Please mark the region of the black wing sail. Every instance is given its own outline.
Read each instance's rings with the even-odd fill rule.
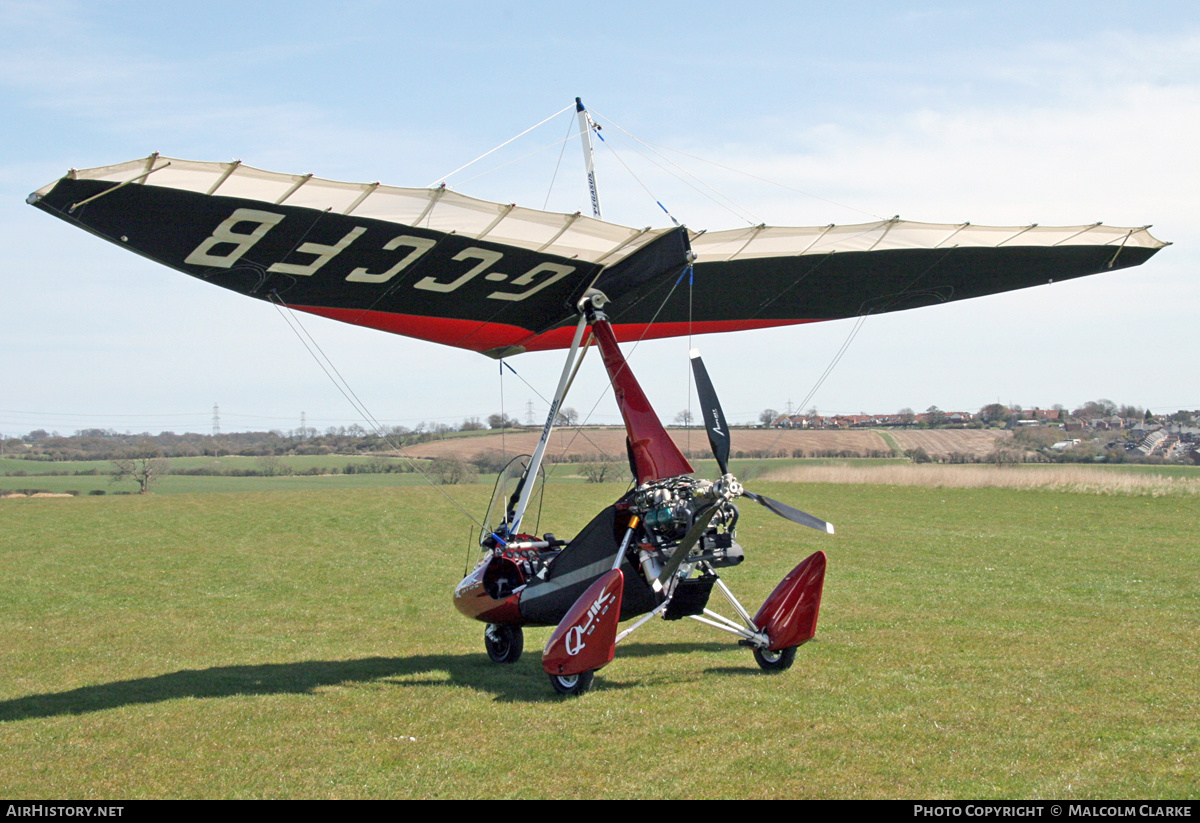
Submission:
[[[889,220],[863,225],[804,228],[765,227],[697,234],[683,229],[635,229],[575,214],[559,214],[473,199],[444,188],[407,189],[266,172],[237,163],[203,163],[153,156],[139,161],[73,172],[29,196],[29,203],[79,227],[182,272],[247,295],[351,323],[495,355],[569,346],[574,302],[590,286],[602,288],[611,300],[606,310],[618,340],[773,327],[895,311],[997,293],[1141,264],[1165,245],[1144,228],[1118,228],[1096,224],[1067,227],[988,227]],[[677,288],[690,248],[696,257],[688,288]]]

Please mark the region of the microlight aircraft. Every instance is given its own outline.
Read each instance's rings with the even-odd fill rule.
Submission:
[[[718,571],[741,563],[745,553],[736,540],[739,496],[793,521],[832,534],[832,526],[797,509],[747,490],[728,471],[729,435],[717,396],[697,353],[693,363],[706,430],[722,477],[701,480],[667,434],[621,354],[620,342],[704,333],[750,330],[890,312],[992,294],[1141,264],[1165,245],[1144,227],[935,224],[890,219],[866,224],[792,228],[762,225],[716,232],[626,227],[601,220],[591,161],[592,118],[577,100],[594,215],[561,214],[478,200],[441,186],[413,189],[273,173],[234,163],[193,162],[160,156],[75,171],[29,195],[28,203],[67,222],[186,274],[255,298],[333,319],[500,357],[564,347],[568,352],[539,445],[501,474],[479,538],[483,558],[453,592],[457,610],[487,624],[483,642],[492,661],[511,664],[523,653],[523,625],[555,626],[541,661],[556,691],[570,695],[588,690],[596,670],[614,660],[616,644],[652,617],[692,618],[736,636],[766,671],[787,669],[800,646],[815,635],[827,557],[818,550],[788,573],[754,616],[734,597]],[[634,487],[567,542],[522,530],[548,439],[581,356],[592,340],[599,349],[625,423]],[[738,618],[733,620],[707,608],[714,587],[724,595]],[[618,634],[619,622],[637,617],[637,622]]]

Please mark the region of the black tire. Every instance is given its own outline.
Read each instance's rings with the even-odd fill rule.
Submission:
[[[484,644],[489,657],[494,663],[510,664],[517,662],[523,651],[523,630],[519,627],[491,624],[487,624],[484,635]]]
[[[594,669],[575,675],[550,675],[551,684],[559,694],[567,696],[577,696],[586,693],[592,686],[594,675]]]
[[[794,661],[797,649],[795,646],[776,651],[754,648],[753,652],[755,660],[764,671],[775,673],[784,671],[791,667]]]

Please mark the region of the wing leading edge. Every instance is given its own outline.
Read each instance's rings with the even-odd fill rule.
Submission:
[[[1065,227],[986,227],[916,223],[897,219],[862,225],[806,228],[764,227],[699,234],[680,229],[637,230],[574,214],[556,214],[473,199],[445,189],[405,189],[266,172],[236,163],[200,163],[154,156],[129,163],[73,172],[29,196],[30,204],[164,265],[232,290],[337,320],[495,355],[569,346],[575,302],[589,286],[601,288],[611,300],[606,309],[618,340],[773,327],[913,308],[995,293],[1142,264],[1165,245],[1146,230],[1092,225]],[[681,289],[680,276],[695,252],[693,279]]]

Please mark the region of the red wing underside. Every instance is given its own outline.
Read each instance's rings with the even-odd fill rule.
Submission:
[[[568,348],[574,331],[574,326],[563,326],[532,337],[527,329],[504,324],[400,314],[357,309],[330,308],[311,306],[293,306],[298,309],[320,316],[352,324],[428,341],[481,352],[517,347],[525,351],[541,351]],[[618,342],[633,342],[644,339],[655,339],[696,334],[718,333],[803,324],[820,321],[803,319],[782,320],[716,320],[694,323],[614,324],[611,331]]]

